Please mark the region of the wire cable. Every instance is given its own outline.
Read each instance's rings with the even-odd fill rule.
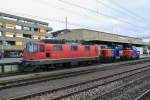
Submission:
[[[61,2],[69,5],[83,9],[87,11],[101,15],[115,20],[128,24],[132,26],[135,26],[143,29],[148,30],[150,31],[150,29],[148,28],[147,28],[140,26],[137,25],[124,20],[122,20],[116,17],[104,14],[100,13],[93,9],[81,6],[77,4],[72,3],[64,0],[58,0]]]

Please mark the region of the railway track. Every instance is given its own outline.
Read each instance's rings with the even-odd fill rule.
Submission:
[[[12,72],[4,73],[0,74],[0,78],[5,77],[13,76],[22,75],[30,74],[31,72],[22,72],[16,71],[18,72]],[[32,73],[33,73],[34,72],[32,72]]]
[[[105,65],[102,67],[98,67],[92,68],[93,67],[92,66],[87,67],[87,69],[85,68],[80,69],[79,67],[79,70],[73,70],[72,72],[72,70],[64,72],[59,73],[59,70],[58,73],[54,74],[45,74],[43,75],[39,73],[35,73],[34,75],[34,72],[32,76],[32,74],[28,77],[21,77],[21,79],[15,78],[17,79],[8,80],[4,81],[0,81],[0,90],[13,87],[21,86],[31,84],[42,82],[50,80],[58,79],[63,78],[72,77],[70,76],[75,76],[79,75],[84,74],[92,73],[97,71],[110,70],[114,68],[117,68],[125,66],[132,65],[136,64],[143,63],[147,62],[147,60],[144,60],[140,61],[139,59],[139,62],[133,61],[134,62],[130,61],[126,63],[124,62],[123,62],[116,64],[118,63],[114,63],[114,65],[112,66],[109,67],[111,68],[107,67],[112,64],[109,64],[109,65],[105,67]],[[88,67],[92,67],[90,68]]]
[[[20,99],[31,99],[31,97],[35,99],[36,98],[46,98],[55,100],[62,99],[70,98],[73,96],[75,99],[77,94],[78,95],[84,93],[89,90],[94,89],[95,89],[98,87],[103,86],[108,84],[117,82],[129,77],[130,76],[134,77],[131,79],[135,78],[135,76],[139,77],[143,75],[143,74],[145,75],[149,73],[150,71],[150,63],[146,62],[143,63],[145,64],[139,64],[127,66],[127,64],[124,64],[124,67],[116,69],[112,72],[111,71],[113,70],[102,70],[102,71],[95,69],[92,73],[87,71],[86,73],[83,73],[83,70],[82,72],[75,75],[71,75],[67,76],[69,79],[69,77],[73,78],[78,76],[80,78],[84,77],[85,79],[85,74],[86,74],[86,77],[90,79],[84,80],[75,81],[71,84],[65,84],[61,86],[58,86],[52,89],[48,88],[44,90],[41,90],[37,92],[33,92],[29,94],[20,95],[13,97],[10,96],[9,99],[13,100]],[[65,81],[66,77],[66,76],[62,77],[62,76],[58,78],[59,79],[55,78],[53,79],[57,79],[56,82],[58,80],[61,79]],[[9,85],[7,88],[1,88],[2,90],[2,92],[6,92],[5,89],[8,90]],[[22,85],[21,83],[20,85],[16,85],[21,87]],[[105,75],[100,73],[105,73]],[[72,74],[74,73],[72,72],[71,72]],[[101,75],[101,76],[98,75],[102,74]],[[43,82],[43,81],[44,80],[40,81]],[[50,82],[52,83],[51,80]],[[13,89],[13,84],[12,87]],[[91,69],[89,70],[91,71]],[[28,84],[30,84],[29,82]],[[37,84],[39,84],[38,82]],[[15,84],[14,86],[16,86]],[[88,97],[87,95],[86,97]],[[85,99],[84,97],[83,99]],[[88,75],[89,74],[89,77]],[[47,82],[47,79],[46,80]]]
[[[89,95],[90,98],[90,96],[94,96],[92,92],[91,95],[89,94],[92,89],[93,92],[95,88],[96,91],[98,87],[101,87],[101,91],[103,90],[104,93],[104,88],[106,85],[118,82],[119,83],[119,81],[123,81],[122,80],[126,78],[127,79],[128,77],[132,77],[133,80],[133,76],[135,79],[134,75],[137,75],[138,77],[143,74],[146,74],[150,72],[150,69],[148,68],[149,69],[145,68],[147,69],[138,70],[134,70],[126,72],[120,73],[118,73],[114,75],[105,77],[101,79],[97,79],[89,81],[89,82],[78,84],[74,86],[72,86],[71,90],[69,86],[69,90],[67,87],[64,87],[68,89],[64,89],[58,92],[58,89],[54,94],[54,91],[51,95],[53,94],[53,97],[49,98],[53,100],[64,99],[68,100],[69,99],[74,100],[78,100],[76,99],[80,100],[82,99],[87,100]],[[94,100],[92,99],[91,99],[89,100]],[[120,84],[121,83],[123,82],[120,82]],[[117,85],[119,85],[118,83]],[[131,81],[131,78],[130,79]],[[69,91],[71,92],[68,92]]]
[[[0,78],[2,78],[2,77],[17,76],[17,75],[26,75],[26,74],[33,74],[33,73],[37,73],[37,72],[20,72],[20,71],[17,71],[17,72],[7,72],[7,73],[2,73],[2,74],[0,74]],[[48,72],[49,71],[63,70],[63,69],[68,69],[68,67],[61,67],[59,69],[56,69],[56,68],[50,68],[50,69],[44,70],[44,72]],[[139,62],[140,60],[147,60],[147,59],[150,59],[150,57],[147,57],[147,58],[140,58],[139,60],[135,60],[138,61],[138,62],[134,62],[134,60],[133,61],[134,62],[136,64],[136,63],[141,63]],[[78,67],[84,67],[87,66],[87,65],[78,65]],[[130,64],[131,61],[124,61],[126,63]],[[101,65],[101,64],[92,64],[93,67],[94,65]],[[119,63],[122,64],[121,60],[120,62],[115,62],[115,63]],[[39,70],[38,73],[43,72],[43,70],[42,71]],[[77,67],[77,66],[74,66]],[[89,66],[89,65],[88,65]],[[72,68],[73,68],[73,67]]]
[[[148,90],[133,100],[149,100],[150,98],[150,89],[148,89]]]
[[[145,82],[147,82],[146,84],[147,86],[150,82],[150,81],[147,81],[149,82],[145,81],[150,79],[150,74],[146,74],[148,75],[145,75],[139,78],[133,79],[133,80],[123,84],[122,85],[117,87],[117,88],[110,89],[110,90],[104,93],[101,93],[101,96],[100,94],[93,97],[88,100],[133,100],[136,95],[135,93],[137,93],[136,88],[137,87],[141,85],[141,83]],[[132,88],[135,87],[135,89],[133,92]],[[140,100],[144,100],[146,99],[142,99]]]

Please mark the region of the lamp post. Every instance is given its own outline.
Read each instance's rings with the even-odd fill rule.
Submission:
[[[4,47],[3,42],[2,40],[1,51],[1,58],[4,58]]]
[[[4,45],[2,43],[2,58],[4,58]]]
[[[1,42],[1,53],[0,51],[1,55],[1,58],[4,58],[4,43],[5,43],[3,39]],[[2,31],[1,34],[2,39],[4,35]]]

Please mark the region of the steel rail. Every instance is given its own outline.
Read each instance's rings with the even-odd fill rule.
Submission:
[[[92,68],[92,67],[88,69],[76,71],[70,71],[68,72],[55,74],[50,76],[51,75],[47,75],[41,76],[37,74],[38,75],[34,74],[37,76],[27,78],[25,79],[14,80],[8,81],[0,82],[0,90],[8,88],[20,86],[32,84],[46,81],[51,80],[65,78],[74,76],[78,76],[78,75],[91,73],[99,71],[104,71],[105,69],[106,68],[107,70],[107,67],[104,66],[104,69],[103,67],[101,68],[102,67],[96,68]],[[143,62],[147,62],[147,60],[141,61],[139,59],[139,62],[133,62],[125,63],[118,65],[117,66],[121,67],[131,65],[138,64]],[[116,68],[117,68],[115,64],[114,66]],[[111,66],[112,68],[114,67],[112,66]]]
[[[83,84],[88,83],[94,81],[96,81],[94,80],[89,80],[91,81],[87,81],[82,83],[74,84],[70,86],[58,88],[53,90],[48,90],[50,89],[42,91],[35,93],[33,93],[29,95],[30,94],[26,95],[20,96],[19,97],[9,98],[10,100],[23,99],[30,97],[33,97],[39,95],[45,94],[51,92],[60,90],[69,88]],[[124,73],[129,73],[129,72],[137,70],[142,69],[146,67],[149,67],[150,65],[146,65],[148,66],[145,66],[141,68],[134,69],[126,71],[121,72],[108,76],[97,79],[95,79],[98,80],[103,79],[115,76],[116,75],[120,75]],[[63,97],[60,97],[53,99],[56,100],[60,98],[61,98]],[[147,69],[146,68],[146,70],[147,70]],[[134,72],[134,74],[135,74],[135,73]]]
[[[122,85],[107,92],[101,95],[97,95],[89,99],[90,100],[98,100],[100,98],[105,97],[103,96],[108,97],[107,95],[108,95],[114,92],[115,91],[116,91],[122,88],[126,87],[135,83],[145,78],[150,77],[150,74],[146,75],[145,75],[141,77],[136,79],[137,80],[131,81],[128,83]],[[143,100],[145,99],[141,99],[139,100]]]
[[[150,89],[148,90],[133,100],[145,100],[146,97],[150,97]]]

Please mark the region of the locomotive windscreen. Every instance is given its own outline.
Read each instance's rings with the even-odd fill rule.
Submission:
[[[37,50],[37,45],[31,42],[28,42],[26,45],[26,51],[30,52],[31,53],[38,51]]]

